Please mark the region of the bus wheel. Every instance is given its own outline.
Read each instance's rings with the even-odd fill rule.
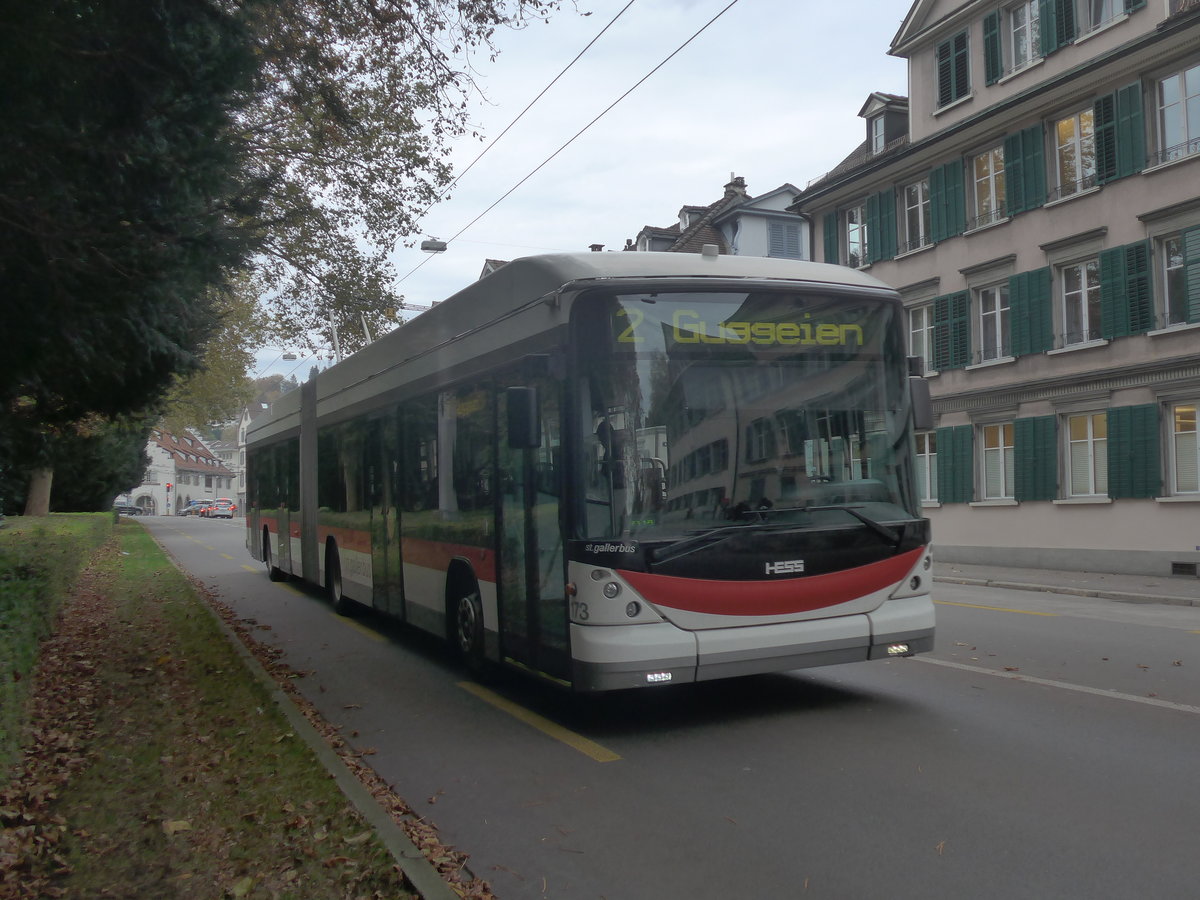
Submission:
[[[475,677],[480,677],[485,673],[486,661],[484,650],[483,620],[480,596],[477,588],[466,592],[460,593],[454,612],[454,636],[456,647],[468,671]]]
[[[283,571],[272,563],[270,533],[264,528],[262,541],[263,555],[263,559],[269,579],[271,582],[281,582],[287,577]]]
[[[340,558],[336,546],[332,546],[327,550],[326,569],[326,589],[332,606],[335,612],[343,616],[350,616],[354,603],[344,595],[342,577],[340,566]]]

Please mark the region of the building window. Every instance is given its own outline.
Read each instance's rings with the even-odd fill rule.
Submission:
[[[1006,424],[987,425],[983,427],[983,476],[984,500],[1012,499],[1015,473],[1014,440],[1014,428],[1011,422]]]
[[[885,117],[881,114],[868,120],[869,150],[870,154],[877,154],[883,151],[885,147]]]
[[[1106,24],[1119,15],[1125,12],[1123,0],[1085,0],[1085,18],[1083,25],[1083,32],[1094,30]]]
[[[1004,217],[1005,187],[1004,155],[1003,146],[998,146],[972,158],[974,213],[973,227],[981,227],[987,224],[998,221]]]
[[[936,52],[937,87],[937,106],[942,107],[966,97],[970,91],[969,77],[968,32],[964,31],[937,45]]]
[[[1197,439],[1197,404],[1192,402],[1175,405],[1172,411],[1173,426],[1172,443],[1172,472],[1174,493],[1200,493],[1200,443]]]
[[[1070,486],[1070,496],[1094,496],[1107,494],[1108,489],[1107,432],[1107,413],[1094,413],[1069,416],[1067,420],[1068,446],[1068,482]]]
[[[916,453],[918,492],[920,501],[937,501],[937,473],[936,432],[927,432],[916,434]]]
[[[1200,63],[1161,80],[1158,87],[1158,108],[1160,161],[1164,162],[1180,158],[1200,151]]]
[[[1197,277],[1200,272],[1200,226],[1164,238],[1161,244],[1161,256],[1163,263],[1164,306],[1163,325],[1167,326],[1200,321],[1200,281]]]
[[[904,199],[905,247],[906,251],[913,251],[929,245],[931,241],[931,213],[928,178],[904,187]]]
[[[1057,198],[1066,197],[1095,186],[1096,181],[1096,165],[1093,110],[1089,108],[1057,121],[1055,125],[1056,151]]]
[[[1062,282],[1063,322],[1063,345],[1067,346],[1100,339],[1101,333],[1101,296],[1098,259],[1066,266],[1061,270]]]
[[[868,238],[866,223],[866,212],[865,203],[846,209],[847,261],[847,265],[856,268],[866,264],[868,248],[867,244]]]
[[[1027,0],[1008,10],[1010,42],[1010,63],[1012,71],[1016,71],[1030,64],[1040,56],[1040,19],[1038,9],[1038,0]]]
[[[985,361],[1010,357],[1012,353],[1010,337],[1010,313],[1007,283],[980,289],[978,293],[980,325],[980,360]]]
[[[921,358],[924,363],[924,367],[927,372],[933,370],[933,337],[934,329],[932,304],[913,308],[908,311],[909,321],[909,355]]]
[[[769,235],[769,243],[768,256],[776,258],[802,259],[802,254],[799,225],[783,223],[769,223],[768,227]]]

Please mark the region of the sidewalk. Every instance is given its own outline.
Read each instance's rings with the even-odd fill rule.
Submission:
[[[1031,568],[1019,568],[939,562],[935,560],[933,570],[935,582],[999,587],[1111,599],[1129,602],[1156,603],[1200,607],[1200,578],[1187,576],[1126,575],[1078,572]]]

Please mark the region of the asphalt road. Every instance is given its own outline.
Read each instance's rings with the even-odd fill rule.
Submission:
[[[436,823],[444,840],[471,854],[469,866],[505,900],[532,898],[659,900],[725,898],[1193,898],[1200,895],[1196,837],[1200,832],[1200,608],[1150,605],[939,583],[937,652],[921,657],[580,699],[508,676],[483,689],[465,678],[437,642],[367,615],[338,618],[315,590],[271,582],[244,549],[244,520],[139,519],[185,567],[260,628],[259,638],[281,647],[307,695],[414,807]]]

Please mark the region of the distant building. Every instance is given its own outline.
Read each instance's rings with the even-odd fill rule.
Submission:
[[[1037,0],[1003,4],[922,0],[912,5],[888,52],[908,61],[910,98],[874,93],[858,113],[866,122],[864,141],[836,169],[809,184],[791,208],[815,223],[818,258],[867,270],[901,291],[911,354],[924,360],[937,414],[937,429],[918,436],[919,486],[941,560],[1156,574],[1196,574],[1200,561],[1200,447],[1197,440],[1200,376],[1200,4],[1193,0]]]
[[[682,206],[675,224],[663,227],[644,226],[635,239],[626,240],[625,251],[699,252],[705,244],[717,245],[720,254],[808,259],[809,225],[804,217],[789,209],[800,190],[787,183],[757,198],[748,194],[744,177],[732,176],[720,199],[706,206]]]
[[[148,515],[171,515],[191,500],[233,496],[234,473],[224,465],[200,438],[190,432],[178,436],[156,427],[145,450],[150,459],[144,482],[129,493],[130,501]]]

